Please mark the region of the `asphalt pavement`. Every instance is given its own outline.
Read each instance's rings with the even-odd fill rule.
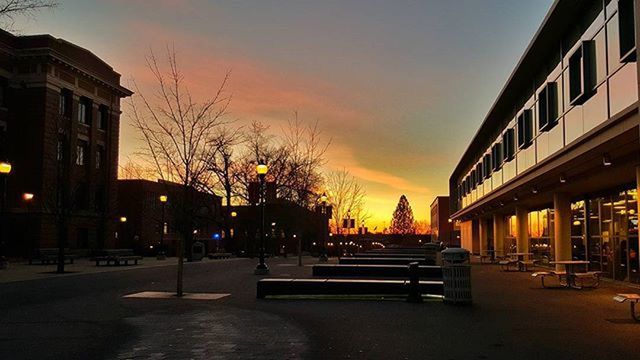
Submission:
[[[417,304],[394,300],[260,300],[255,298],[257,276],[252,274],[256,259],[232,259],[210,262],[186,264],[184,291],[231,294],[219,300],[149,299],[126,298],[122,296],[143,291],[175,291],[175,266],[165,266],[0,283],[0,359],[631,359],[640,358],[640,350],[637,345],[640,325],[630,320],[627,305],[614,303],[611,297],[618,292],[640,292],[618,283],[606,283],[599,289],[582,291],[541,289],[537,279],[532,279],[528,273],[503,273],[494,265],[474,265],[472,273],[474,305],[467,307],[446,305],[436,299]],[[311,276],[310,266],[296,267],[296,258],[268,259],[272,277]],[[307,264],[315,263],[316,259],[304,258]]]

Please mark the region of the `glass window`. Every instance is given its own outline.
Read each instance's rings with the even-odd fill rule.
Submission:
[[[634,2],[633,0],[619,0],[618,5],[618,12],[619,20],[618,18],[619,27],[618,25],[619,35],[619,59],[624,62],[628,62],[635,61],[636,57],[635,50],[635,25]]]
[[[595,78],[594,84],[598,84],[606,79],[607,73],[606,58],[607,54],[605,42],[605,32],[603,27],[599,32],[594,38],[594,44],[595,48],[594,53],[594,58],[592,62],[595,66],[594,72]]]
[[[72,96],[73,96],[71,91],[67,89],[62,89],[60,93],[59,100],[59,114],[64,116],[69,117],[71,116],[72,106]]]
[[[557,82],[550,82],[539,92],[538,113],[538,127],[540,131],[545,131],[550,129],[556,125],[558,114],[558,105],[557,101],[558,97],[557,92]]]
[[[101,105],[99,109],[98,120],[98,129],[102,130],[106,130],[108,122],[109,110],[106,106],[102,105]]]
[[[507,129],[503,136],[502,145],[503,143],[503,153],[504,161],[507,162],[513,159],[515,151],[514,135],[515,131],[512,127],[511,129]]]
[[[610,112],[611,116],[615,116],[620,111],[632,104],[638,100],[637,67],[633,62],[629,64],[625,64],[624,67],[614,74],[609,80],[610,100]]]
[[[86,162],[85,159],[86,153],[87,155],[88,146],[87,142],[83,140],[79,140],[77,145],[76,160],[76,165],[80,166],[84,166]]]
[[[81,98],[79,103],[78,112],[78,121],[80,124],[89,125],[91,122],[91,115],[92,107],[91,102],[90,100],[85,98]]]
[[[96,150],[96,163],[95,165],[96,169],[100,169],[103,167],[104,155],[104,147],[100,145],[99,145]]]
[[[518,148],[522,149],[527,147],[531,145],[532,140],[533,136],[533,117],[532,110],[526,108],[518,117],[517,123],[518,133]]]
[[[571,105],[578,105],[584,103],[591,94],[591,90],[593,89],[595,80],[595,49],[594,40],[582,42],[580,48],[579,46],[569,58],[569,96]]]

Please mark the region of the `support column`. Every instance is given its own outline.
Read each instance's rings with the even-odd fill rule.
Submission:
[[[525,253],[529,252],[529,245],[528,222],[528,209],[521,207],[516,207],[516,237],[517,253]]]
[[[572,260],[571,227],[571,198],[565,193],[555,193],[553,197],[554,199],[554,237],[555,261],[568,260]],[[563,266],[557,264],[555,269],[559,271],[563,270]]]
[[[638,198],[640,198],[640,166],[636,166],[635,168],[636,176],[636,191],[637,189],[636,196]],[[636,210],[637,214],[640,214],[640,201],[637,201],[636,204],[638,208]]]
[[[505,228],[505,216],[498,214],[493,214],[493,234],[495,257],[501,257],[506,255],[504,250]]]
[[[480,255],[487,255],[488,245],[489,241],[488,240],[489,228],[488,230],[489,223],[487,219],[481,218],[480,217],[479,222],[479,223]]]

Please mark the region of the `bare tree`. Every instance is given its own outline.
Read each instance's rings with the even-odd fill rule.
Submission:
[[[56,1],[48,0],[0,0],[0,27],[11,30],[16,19],[16,17],[22,16],[33,17],[38,12],[42,10],[51,9],[57,7],[58,3]]]
[[[329,173],[326,179],[326,186],[330,204],[333,208],[332,227],[337,234],[341,234],[343,230],[342,224],[342,220],[348,217],[355,220],[358,223],[365,221],[369,218],[365,205],[365,201],[366,193],[364,189],[350,173],[345,169]]]
[[[229,72],[209,99],[205,99],[200,103],[193,98],[185,82],[178,63],[175,49],[168,47],[166,51],[166,71],[152,50],[146,59],[147,66],[155,81],[155,87],[150,96],[134,83],[137,95],[130,102],[130,112],[134,126],[138,131],[145,145],[142,151],[142,156],[154,169],[162,180],[180,184],[183,190],[181,199],[172,199],[172,208],[177,210],[178,231],[182,236],[182,240],[178,247],[178,281],[177,290],[178,296],[182,296],[182,276],[184,253],[184,248],[190,246],[193,234],[196,207],[193,197],[195,190],[206,190],[205,184],[210,183],[212,174],[209,170],[209,164],[217,149],[209,145],[211,140],[215,138],[218,130],[223,123],[231,98],[225,94],[225,87],[229,78]]]
[[[119,166],[118,173],[118,179],[144,179],[153,180],[157,179],[157,173],[154,169],[144,165],[144,163],[139,161],[137,162],[131,158],[127,158],[127,161],[123,164]]]

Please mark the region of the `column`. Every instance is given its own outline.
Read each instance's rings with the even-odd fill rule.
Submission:
[[[516,207],[516,237],[517,253],[525,253],[529,252],[529,245],[528,222],[528,209],[521,207]]]
[[[489,221],[486,219],[480,218],[479,221],[479,241],[480,255],[488,255],[488,242],[489,244],[488,237],[488,231]]]
[[[505,217],[500,214],[493,214],[493,229],[494,249],[496,257],[505,256],[504,246],[505,232]]]
[[[555,193],[553,197],[554,199],[554,237],[555,260],[572,260],[571,228],[571,198],[565,193]],[[563,266],[557,265],[555,269],[559,271],[563,270]]]
[[[636,191],[637,189],[636,195],[639,200],[640,198],[640,166],[636,166],[635,168],[636,176]],[[637,201],[635,205],[639,207],[636,210],[637,214],[640,214],[640,201]]]

